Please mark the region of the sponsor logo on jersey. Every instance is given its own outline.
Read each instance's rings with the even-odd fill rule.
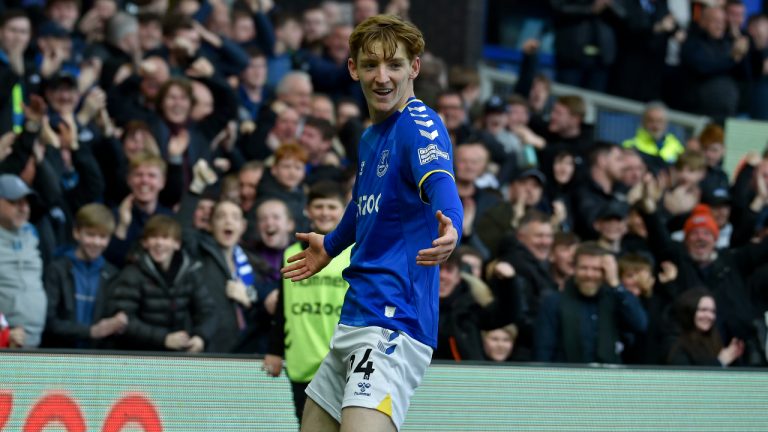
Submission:
[[[364,216],[369,214],[378,213],[379,209],[379,202],[381,198],[380,192],[378,195],[361,195],[358,199],[357,203],[358,209],[358,216]]]
[[[419,162],[422,166],[432,161],[442,158],[450,160],[448,152],[441,151],[436,144],[431,144],[424,148],[418,148]]]

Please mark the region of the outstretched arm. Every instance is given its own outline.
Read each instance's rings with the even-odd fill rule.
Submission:
[[[303,280],[308,278],[320,271],[330,262],[332,258],[326,251],[324,244],[325,235],[313,233],[297,233],[296,237],[300,241],[308,243],[308,247],[302,251],[288,258],[287,261],[288,265],[281,269],[284,278],[287,278],[294,282]]]
[[[417,264],[428,266],[439,265],[447,259],[460,241],[463,222],[463,211],[462,206],[455,183],[452,177],[446,173],[439,172],[431,175],[424,181],[423,188],[438,222],[438,238],[432,242],[432,248],[420,250],[416,258]]]

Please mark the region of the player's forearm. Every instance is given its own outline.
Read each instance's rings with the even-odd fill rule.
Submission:
[[[324,247],[329,256],[334,257],[340,253],[355,242],[356,228],[356,217],[357,207],[353,200],[347,207],[342,219],[334,230],[326,235],[324,239]]]
[[[458,235],[457,244],[461,242],[463,222],[463,209],[462,205],[455,182],[452,177],[445,173],[438,172],[429,176],[425,181],[423,185],[423,189],[431,204],[432,212],[435,213],[439,210],[445,215],[451,219],[453,226],[457,231]]]

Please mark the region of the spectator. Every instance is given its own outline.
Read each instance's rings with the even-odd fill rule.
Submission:
[[[138,32],[139,44],[142,52],[146,53],[160,48],[162,44],[162,17],[154,13],[149,12],[145,13],[141,13],[137,15],[138,25]]]
[[[106,302],[109,297],[108,286],[119,271],[107,262],[102,255],[108,244],[115,227],[114,217],[109,209],[103,205],[94,203],[83,206],[77,213],[75,221],[74,236],[77,246],[47,266],[45,273],[45,289],[47,294],[48,306],[46,325],[42,346],[57,348],[90,348],[103,347],[110,336],[121,333],[127,325],[127,317],[122,311],[110,316],[105,315]]]
[[[636,334],[625,338],[625,350],[622,355],[625,364],[664,364],[670,343],[669,337],[673,333],[669,315],[669,307],[679,289],[675,283],[677,275],[677,267],[670,262],[666,261],[661,264],[662,271],[654,278],[651,258],[642,254],[630,253],[620,257],[618,264],[621,283],[625,289],[637,297],[648,317],[648,331],[644,334]]]
[[[562,83],[602,92],[606,91],[608,80],[607,72],[615,62],[617,51],[616,36],[611,21],[624,18],[626,14],[623,3],[606,0],[581,0],[575,1],[549,0],[554,12],[553,22],[555,31],[555,47],[557,70],[557,80]]]
[[[340,316],[342,304],[349,285],[342,277],[342,271],[349,265],[352,246],[333,258],[330,264],[321,271],[304,281],[296,282],[284,279],[279,289],[278,302],[273,321],[270,348],[264,360],[266,371],[275,378],[280,375],[285,358],[286,372],[291,382],[297,418],[301,420],[306,397],[304,391],[327,353],[333,332]],[[346,204],[345,196],[339,184],[327,180],[316,183],[310,190],[307,207],[312,231],[323,235],[332,231],[342,218]],[[297,242],[285,249],[284,260],[301,251],[307,245]],[[318,308],[310,313],[313,306]]]
[[[552,174],[545,186],[544,192],[547,200],[553,205],[553,213],[564,212],[565,216],[560,218],[560,230],[568,232],[573,231],[573,218],[574,212],[573,197],[576,184],[575,178],[576,172],[575,162],[573,153],[570,150],[564,149],[554,156],[553,165],[551,169]]]
[[[379,6],[378,1],[374,0],[353,0],[353,24],[356,26],[367,19],[375,15],[379,14]]]
[[[295,223],[299,232],[304,232],[307,226],[307,221],[303,211],[306,204],[306,197],[303,187],[308,159],[307,151],[297,143],[285,143],[276,151],[274,161],[267,175],[263,177],[259,183],[258,194],[259,199],[277,198],[286,203],[291,213],[291,218]]]
[[[598,235],[597,244],[602,248],[618,257],[626,251],[623,244],[623,239],[628,230],[627,222],[629,207],[626,203],[617,201],[610,201],[603,204],[596,215],[593,226]]]
[[[518,174],[517,178],[509,186],[509,201],[505,200],[488,209],[480,219],[477,229],[477,234],[488,249],[492,257],[497,256],[500,245],[500,241],[504,235],[514,229],[519,227],[527,212],[534,209],[540,211],[551,212],[548,205],[543,196],[544,176],[538,169],[528,169]]]
[[[330,27],[322,7],[310,7],[304,10],[302,20],[303,34],[302,49],[307,51],[315,55],[321,55],[323,50],[323,42],[330,32]]]
[[[342,180],[343,174],[340,157],[333,149],[333,140],[335,136],[335,130],[332,124],[327,120],[312,116],[306,118],[299,142],[300,144],[307,153],[308,159],[306,165],[306,179],[305,183],[310,186],[320,180],[329,180],[338,182]]]
[[[687,215],[699,201],[701,196],[701,184],[706,174],[706,162],[705,158],[701,152],[689,150],[682,154],[675,164],[672,170],[671,181],[671,186],[668,190],[664,191],[663,202],[664,210],[673,217],[686,217]],[[681,226],[683,222],[679,222],[674,226]]]
[[[667,360],[668,364],[677,365],[716,366],[727,367],[744,354],[744,342],[736,338],[731,339],[729,345],[724,347],[720,334],[716,325],[717,312],[715,297],[704,289],[693,289],[685,292],[677,300],[675,306],[675,318],[682,332],[670,350]]]
[[[476,185],[477,181],[486,170],[488,163],[488,150],[480,143],[467,143],[456,146],[454,155],[456,182],[459,195],[462,201],[464,211],[462,244],[471,245],[479,250],[485,259],[490,258],[491,251],[486,248],[479,236],[475,235],[480,220],[488,209],[493,208],[500,200],[498,193],[486,188],[481,188]]]
[[[763,13],[750,16],[747,29],[750,41],[749,58],[751,81],[746,90],[748,95],[745,100],[748,105],[748,112],[750,117],[757,120],[768,120],[768,16]]]
[[[109,245],[104,255],[109,262],[118,267],[122,267],[126,261],[130,261],[132,257],[128,257],[129,252],[133,256],[132,250],[135,246],[135,241],[139,239],[146,223],[150,217],[157,214],[172,215],[172,211],[159,203],[160,192],[165,185],[166,173],[166,164],[160,157],[149,154],[141,154],[130,161],[128,176],[128,183],[131,193],[123,199],[119,206],[113,209],[116,216],[116,228]]]
[[[651,102],[646,105],[642,118],[642,123],[635,136],[624,141],[623,147],[636,149],[643,157],[646,163],[653,171],[657,172],[667,164],[673,164],[685,149],[677,137],[668,131],[668,112],[666,106],[660,102]]]
[[[724,143],[725,139],[723,130],[720,126],[713,124],[709,124],[704,129],[699,136],[699,140],[706,162],[706,174],[701,183],[702,194],[707,194],[719,189],[728,189],[730,185],[728,174],[724,171],[723,166],[725,151]]]
[[[515,300],[516,290],[514,284],[516,280],[513,268],[507,279],[512,283],[497,292],[498,298],[494,297],[489,287],[482,280],[464,276],[460,270],[460,263],[455,252],[440,267],[440,287],[439,291],[440,311],[438,322],[438,343],[432,357],[436,359],[451,359],[456,361],[469,360],[480,360],[484,358],[483,342],[480,331],[496,329],[517,320]]]
[[[574,229],[576,234],[585,239],[595,239],[597,235],[594,225],[598,212],[605,204],[616,201],[626,201],[621,183],[621,179],[624,167],[622,155],[622,150],[619,146],[609,142],[601,142],[594,145],[590,151],[589,164],[589,173],[587,178],[576,193],[575,200]]]
[[[647,317],[638,300],[621,285],[615,258],[595,244],[587,242],[578,248],[575,255],[575,271],[573,279],[568,283],[562,293],[554,292],[543,300],[537,321],[534,360],[547,362],[590,363],[621,363],[621,337],[623,333],[643,334],[647,328]]]
[[[661,97],[663,74],[667,51],[667,42],[674,34],[677,29],[677,23],[667,7],[667,1],[655,1],[632,0],[623,3],[627,13],[616,27],[617,45],[617,57],[615,66],[611,73],[609,87],[612,94],[641,101],[655,100]]]
[[[240,112],[239,116],[240,120],[253,122],[255,128],[255,123],[258,122],[262,104],[272,98],[271,89],[266,85],[267,71],[267,60],[265,54],[256,48],[248,48],[247,52],[250,60],[248,65],[239,76],[239,85],[237,90],[240,107]]]
[[[114,119],[117,126],[123,126],[130,121],[139,120],[148,124],[154,121],[156,116],[155,109],[157,96],[164,83],[170,79],[170,69],[166,60],[158,56],[147,56],[138,66],[136,71],[117,85],[108,90],[108,109],[110,114]]]
[[[24,54],[28,47],[31,37],[31,22],[24,11],[11,9],[4,12],[0,17],[0,59],[0,129],[0,134],[13,130],[16,134],[24,129],[24,121],[23,102],[28,99],[29,79],[35,70],[34,64],[28,64]]]
[[[43,264],[38,247],[38,237],[36,229],[29,223],[30,209],[28,198],[35,193],[17,176],[10,174],[1,174],[0,179],[0,257],[0,312],[4,315],[10,329],[13,333],[15,345],[20,345],[25,348],[33,348],[39,346],[45,323],[47,302],[43,284]]]
[[[483,343],[484,359],[490,361],[496,362],[515,361],[530,361],[519,354],[520,349],[516,349],[516,340],[518,336],[517,328],[514,324],[510,324],[503,327],[491,330],[485,330],[481,332],[481,335]]]
[[[258,229],[259,243],[252,248],[252,252],[266,261],[270,268],[269,281],[278,283],[281,279],[280,270],[285,249],[292,244],[293,236],[296,231],[295,222],[285,202],[276,198],[269,198],[259,203],[256,212],[256,224]]]
[[[580,241],[578,237],[574,234],[569,232],[558,232],[554,234],[551,252],[549,256],[550,266],[550,274],[552,279],[555,283],[558,291],[563,291],[567,281],[574,275],[574,256]]]
[[[201,257],[201,282],[207,287],[214,304],[217,327],[208,346],[208,351],[222,353],[240,352],[244,353],[265,352],[266,348],[264,344],[267,330],[259,325],[264,322],[264,303],[274,286],[269,281],[269,267],[264,261],[244,251],[238,244],[245,230],[247,222],[239,205],[228,201],[221,201],[213,207],[211,219],[211,233],[213,241],[200,241],[198,253]]]
[[[123,349],[201,352],[211,345],[217,324],[214,304],[206,287],[201,281],[200,264],[192,260],[181,248],[181,225],[169,216],[157,215],[150,218],[143,230],[141,242],[143,251],[137,261],[121,271],[113,285],[112,299],[108,304],[110,313],[124,312],[128,318],[128,324],[118,346]]]
[[[725,12],[721,7],[712,6],[704,9],[700,21],[701,31],[692,31],[682,48],[681,55],[682,65],[686,72],[688,82],[684,90],[687,109],[692,112],[709,116],[719,123],[737,113],[739,92],[736,81],[748,74],[748,63],[746,59],[748,48],[748,41],[743,38],[732,40],[726,35],[727,26]]]
[[[547,143],[543,149],[537,152],[539,164],[547,178],[552,178],[552,170],[554,157],[565,149],[574,155],[577,175],[586,170],[583,168],[593,143],[592,128],[583,123],[586,112],[586,107],[582,97],[573,95],[566,95],[557,98],[552,108],[549,122],[545,131],[533,131],[541,134]]]

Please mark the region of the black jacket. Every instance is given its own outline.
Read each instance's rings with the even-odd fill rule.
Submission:
[[[90,326],[84,325],[77,322],[76,313],[75,285],[72,261],[67,257],[60,257],[52,262],[46,269],[44,279],[44,287],[48,298],[46,325],[41,346],[53,348],[82,348],[81,342],[90,340]],[[109,295],[110,283],[119,272],[116,268],[105,261],[101,271],[100,284],[96,297],[93,316],[93,324],[97,323],[100,319],[106,317],[105,310],[105,303]],[[103,341],[91,341],[90,348],[105,347]]]
[[[247,310],[242,309],[247,326],[242,332],[239,328],[236,311],[239,305],[226,295],[226,283],[232,279],[224,255],[218,245],[211,239],[207,241],[200,241],[198,251],[201,263],[200,280],[203,285],[207,287],[214,305],[218,325],[207,349],[210,352],[225,353],[240,352],[244,353],[265,352],[269,333],[271,320],[263,306],[263,301],[275,285],[267,281],[270,270],[265,262],[252,254],[248,254],[249,262],[253,268],[255,286],[258,296],[258,301]]]
[[[199,336],[205,341],[207,350],[216,331],[216,324],[215,306],[206,286],[201,282],[200,263],[191,260],[185,253],[177,253],[171,268],[178,268],[172,284],[167,283],[148,254],[143,253],[135,264],[128,265],[118,276],[114,283],[108,315],[122,310],[128,315],[129,323],[120,342],[120,348],[139,350],[165,350],[165,338],[169,333],[184,330],[191,336]]]

